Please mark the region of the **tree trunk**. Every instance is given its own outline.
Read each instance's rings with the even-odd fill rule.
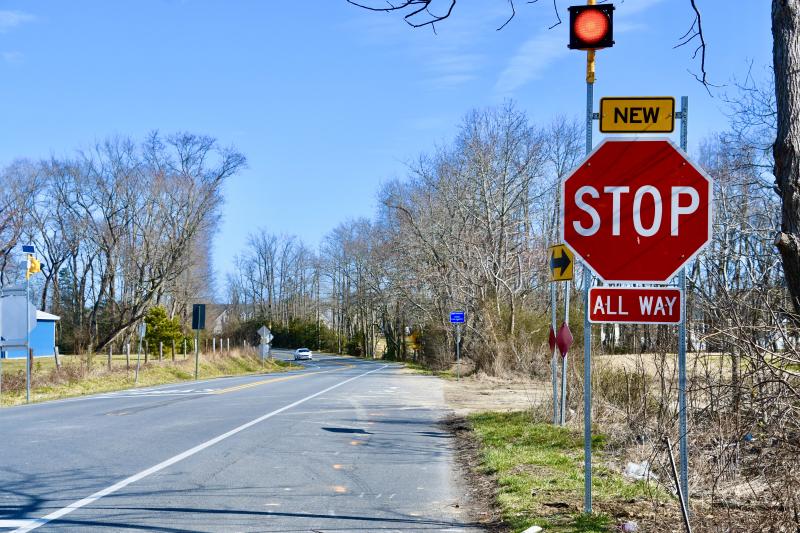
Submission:
[[[775,163],[774,173],[782,204],[781,231],[777,237],[775,243],[781,255],[786,280],[795,312],[800,314],[800,119],[800,71],[800,0],[772,0],[773,61],[774,67],[777,115],[777,135],[773,150]]]

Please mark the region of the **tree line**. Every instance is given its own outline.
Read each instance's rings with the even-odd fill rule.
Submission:
[[[583,158],[584,128],[579,121],[560,117],[538,125],[511,103],[474,111],[465,116],[453,141],[409,163],[406,177],[382,184],[376,216],[343,222],[330,232],[316,251],[293,236],[277,235],[261,230],[253,233],[236,263],[242,267],[227,278],[228,298],[240,320],[262,316],[268,323],[286,326],[294,320],[326,325],[335,335],[334,351],[376,356],[423,359],[433,365],[445,366],[452,361],[455,341],[448,319],[449,311],[462,308],[468,315],[463,351],[482,371],[493,374],[515,369],[546,372],[541,352],[549,330],[549,289],[546,247],[558,239],[559,183]],[[780,202],[771,185],[770,127],[756,109],[760,103],[769,108],[770,87],[749,87],[728,103],[738,110],[729,130],[702,141],[699,162],[715,179],[714,240],[708,250],[690,266],[687,316],[690,346],[697,349],[720,348],[730,337],[728,302],[740,304],[756,292],[770,294],[770,306],[747,311],[759,329],[751,331],[751,340],[761,346],[787,344],[776,329],[794,312],[772,240],[780,219]],[[648,351],[672,331],[666,327],[629,325],[597,328],[597,344],[609,351]],[[575,312],[580,312],[580,275],[569,287]],[[580,321],[573,321],[573,332],[580,337]]]
[[[2,170],[2,205],[0,225],[0,281],[4,285],[21,282],[23,273],[16,262],[20,243],[32,243],[42,263],[42,274],[31,279],[39,308],[46,309],[60,316],[58,342],[63,352],[82,352],[102,349],[109,344],[130,338],[150,307],[160,305],[184,323],[192,301],[212,297],[211,241],[219,220],[222,184],[246,165],[245,157],[233,148],[223,147],[212,137],[183,133],[165,136],[155,132],[139,143],[128,137],[112,137],[68,157],[54,157],[41,161],[17,160]]]

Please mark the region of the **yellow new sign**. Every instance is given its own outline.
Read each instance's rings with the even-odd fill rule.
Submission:
[[[671,133],[674,129],[675,101],[673,97],[609,97],[600,99],[600,131],[604,133]]]
[[[549,247],[549,264],[551,275],[551,281],[567,281],[573,279],[573,275],[574,257],[572,252],[565,244],[558,244]]]

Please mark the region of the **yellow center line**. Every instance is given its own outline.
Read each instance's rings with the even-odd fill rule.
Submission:
[[[333,372],[343,370],[347,368],[351,368],[356,365],[347,364],[339,368],[332,369],[330,370],[318,371],[274,378],[253,382],[214,391],[212,394],[223,394],[271,383],[279,382],[312,375],[316,374]]]

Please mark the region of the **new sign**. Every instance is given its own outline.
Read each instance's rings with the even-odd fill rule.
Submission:
[[[594,287],[589,290],[589,320],[593,323],[611,323],[680,324],[682,317],[682,294],[679,289],[670,287]]]
[[[605,282],[665,282],[671,278],[711,240],[711,218],[712,180],[676,146],[667,139],[633,140],[606,138],[562,184],[561,232],[564,242]]]
[[[673,97],[607,97],[600,100],[600,131],[604,133],[671,133],[674,129],[675,102]]]

